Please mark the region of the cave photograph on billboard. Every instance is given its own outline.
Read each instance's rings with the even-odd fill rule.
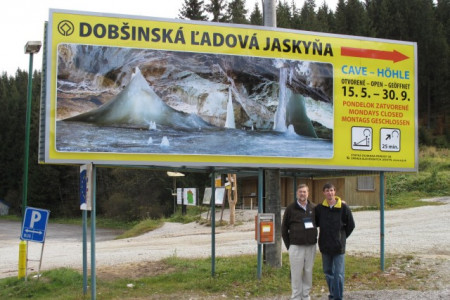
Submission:
[[[97,46],[75,44],[59,44],[58,48],[55,150],[62,152],[198,155],[213,155],[271,157],[332,158],[334,117],[333,102],[333,66],[329,63],[271,58],[189,52]]]

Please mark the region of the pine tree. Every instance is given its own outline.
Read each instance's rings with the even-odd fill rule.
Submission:
[[[263,18],[262,13],[259,7],[258,3],[255,3],[255,6],[253,11],[250,16],[250,24],[255,25],[263,25]]]
[[[184,0],[183,6],[182,7],[179,12],[179,17],[182,19],[186,19],[202,21],[206,21],[207,17],[204,13],[205,9],[204,8],[204,1],[198,0]]]
[[[437,20],[441,23],[445,31],[446,39],[447,43],[450,43],[450,0],[437,0],[436,13]]]
[[[294,0],[292,0],[291,9],[291,28],[294,29],[302,29],[300,10],[296,5]]]
[[[446,54],[445,55],[445,60],[440,61],[441,65],[440,69],[443,71],[441,75],[442,76],[441,80],[446,83],[441,88],[441,93],[439,102],[442,109],[440,109],[442,116],[442,121],[443,125],[441,126],[445,132],[445,136],[447,143],[447,145],[450,144],[450,116],[450,101],[448,101],[448,95],[450,95],[450,85],[448,84],[450,81],[450,0],[438,0],[436,8],[436,18],[440,28],[442,28],[445,40],[445,46],[442,37],[439,42],[442,43],[443,50]]]
[[[335,13],[335,25],[334,32],[336,33],[349,34],[347,31],[347,24],[345,12],[346,5],[344,1],[345,0],[339,0],[337,4],[336,10]]]
[[[1,134],[0,153],[0,164],[4,172],[0,172],[0,198],[4,198],[11,206],[11,211],[20,214],[21,209],[23,168],[25,125],[28,74],[22,70],[17,70],[15,77],[8,77],[5,73],[2,77],[2,90],[0,96],[0,103],[2,107],[2,113],[0,113]]]
[[[206,5],[206,11],[212,14],[213,16],[211,20],[211,21],[216,22],[228,22],[227,16],[225,15],[226,5],[225,0],[210,0],[210,3]]]
[[[317,23],[317,19],[315,11],[315,1],[313,0],[308,0],[306,1],[305,1],[300,13],[301,25],[301,29],[305,30],[318,31],[319,29]]]
[[[373,36],[374,32],[371,30],[370,21],[365,8],[363,4],[358,0],[348,0],[345,3],[344,0],[339,0],[337,6],[335,15],[336,17],[336,33],[347,34],[362,36]]]
[[[292,18],[291,14],[291,10],[289,4],[285,1],[280,1],[278,4],[276,9],[277,27],[282,28],[292,28],[291,25]]]
[[[319,31],[324,32],[332,32],[335,27],[335,20],[334,15],[330,8],[329,8],[325,2],[323,2],[322,6],[319,7],[317,14],[317,20]]]
[[[233,0],[228,4],[227,13],[227,17],[230,23],[239,24],[248,24],[249,22],[246,17],[247,13],[247,11],[245,7],[245,0]]]
[[[381,0],[375,1],[367,1],[367,14],[371,22],[373,30],[376,32],[376,36],[380,38],[395,39],[405,40],[408,35],[405,17],[408,9],[403,7],[403,3],[399,1]]]

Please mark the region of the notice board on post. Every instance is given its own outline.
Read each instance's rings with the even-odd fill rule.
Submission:
[[[45,163],[80,164],[91,162],[98,164],[206,167],[257,167],[413,171],[418,169],[417,104],[417,43],[252,26],[61,10],[51,9],[49,18],[45,56],[46,60],[45,138]]]

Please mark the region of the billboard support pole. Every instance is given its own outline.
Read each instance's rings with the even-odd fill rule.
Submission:
[[[263,201],[263,196],[262,198],[263,190],[263,169],[259,167],[258,172],[258,190],[257,194],[258,200],[258,213],[262,213]],[[257,258],[257,278],[260,280],[262,276],[262,244],[258,243],[257,248],[257,253],[258,251]]]
[[[214,168],[212,168],[211,173],[211,204],[210,202],[211,208],[211,276],[215,278],[215,172]]]
[[[83,295],[86,295],[88,282],[87,281],[87,210],[82,210],[82,225],[83,245],[83,291]]]
[[[267,169],[266,175],[268,179],[266,185],[266,194],[264,211],[268,213],[273,213],[277,216],[275,228],[276,236],[276,240],[275,244],[267,244],[264,248],[266,263],[274,267],[281,267],[282,259],[281,230],[281,223],[280,218],[281,214],[280,199],[278,195],[280,194],[280,174],[279,169]],[[264,15],[264,27],[270,27],[275,28],[277,27],[276,12],[276,7],[275,0],[266,0],[263,7]]]
[[[92,192],[92,200],[91,221],[91,299],[94,300],[96,299],[96,256],[95,252],[96,234],[96,167],[93,163],[92,168],[92,180],[93,178],[92,187],[93,187]]]
[[[385,233],[384,222],[384,207],[385,203],[384,186],[384,173],[382,170],[380,173],[380,267],[381,271],[385,271],[385,260],[384,237]]]
[[[293,180],[293,185],[294,191],[293,189],[294,200],[295,202],[296,197],[297,185],[298,187],[297,182],[297,176],[295,173]]]

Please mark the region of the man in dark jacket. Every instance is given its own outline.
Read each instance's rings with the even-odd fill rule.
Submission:
[[[344,299],[343,298],[345,267],[345,250],[346,240],[350,235],[355,227],[354,220],[350,209],[339,197],[335,196],[335,186],[327,182],[323,188],[325,199],[322,203],[316,206],[315,213],[316,225],[320,227],[319,238],[319,248],[322,255],[322,260],[323,270],[329,290],[329,299],[338,300]]]
[[[310,300],[309,294],[312,286],[312,274],[316,252],[317,232],[317,228],[315,224],[314,208],[314,204],[308,200],[308,186],[304,184],[300,184],[296,192],[297,200],[286,208],[283,218],[282,225],[282,237],[285,245],[289,252],[289,258],[291,270],[291,284],[292,292],[291,299],[300,300]]]

